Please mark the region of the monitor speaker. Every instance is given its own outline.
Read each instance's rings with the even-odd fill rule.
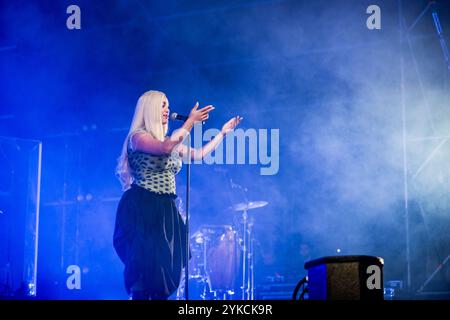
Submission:
[[[316,259],[305,263],[305,268],[308,272],[308,296],[309,300],[383,300],[384,296],[383,291],[383,275],[382,273],[384,262],[382,258],[370,256],[333,256]]]

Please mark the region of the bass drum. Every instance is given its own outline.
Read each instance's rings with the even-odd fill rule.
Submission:
[[[206,261],[206,270],[210,283],[210,287],[211,291],[224,291],[234,290],[238,276],[238,272],[240,265],[240,251],[235,230],[229,225],[223,225],[219,226],[205,226],[202,228],[204,233],[208,234],[206,245],[207,258]]]

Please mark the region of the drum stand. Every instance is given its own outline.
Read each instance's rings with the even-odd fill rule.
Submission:
[[[253,242],[253,222],[248,220],[248,216],[247,209],[244,209],[242,214],[243,222],[243,229],[242,262],[242,300],[254,300],[254,265]]]
[[[253,219],[249,219],[248,210],[261,208],[267,205],[268,201],[249,201],[247,195],[247,188],[233,182],[233,180],[226,175],[232,189],[239,189],[242,193],[245,202],[236,204],[230,207],[234,211],[242,211],[242,222],[243,226],[242,235],[242,239],[240,239],[240,243],[242,250],[242,283],[241,287],[242,293],[242,300],[254,300],[254,250],[253,227]]]

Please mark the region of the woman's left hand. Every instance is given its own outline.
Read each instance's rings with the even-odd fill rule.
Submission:
[[[225,135],[233,130],[243,119],[242,117],[238,116],[235,117],[231,119],[223,125],[221,132],[224,136]]]

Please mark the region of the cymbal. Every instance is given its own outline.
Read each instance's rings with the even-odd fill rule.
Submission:
[[[234,205],[230,208],[235,211],[241,211],[259,208],[266,206],[269,203],[266,201],[250,201],[247,203],[239,203],[235,205]]]

